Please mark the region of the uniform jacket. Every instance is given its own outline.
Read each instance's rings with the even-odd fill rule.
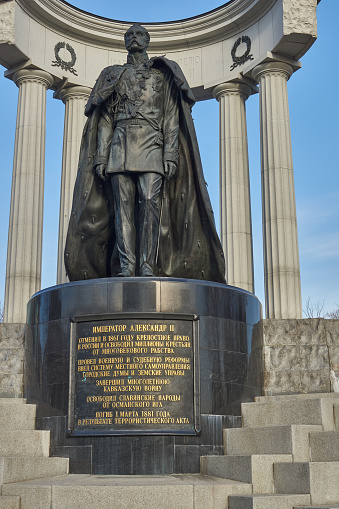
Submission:
[[[96,157],[98,163],[103,162],[106,167],[106,174],[117,172],[155,172],[164,175],[164,160],[178,163],[178,138],[179,126],[178,103],[178,89],[174,81],[173,75],[164,64],[162,70],[152,67],[152,61],[147,61],[142,65],[138,66],[128,65],[124,66],[113,94],[103,103],[101,116],[98,127],[98,147]],[[114,66],[104,70],[104,78],[109,79],[117,72]]]

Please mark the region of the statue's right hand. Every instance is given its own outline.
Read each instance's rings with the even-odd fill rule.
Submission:
[[[99,178],[106,182],[107,178],[105,171],[106,167],[105,164],[100,164],[96,166],[95,170]]]

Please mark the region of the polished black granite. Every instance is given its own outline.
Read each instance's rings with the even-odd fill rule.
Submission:
[[[99,474],[161,474],[199,472],[199,456],[209,454],[222,454],[222,428],[239,426],[240,402],[253,400],[254,396],[261,394],[261,362],[256,346],[262,339],[261,304],[255,296],[243,290],[221,284],[195,280],[159,278],[110,278],[62,284],[39,292],[29,301],[26,338],[25,397],[38,405],[37,415],[39,428],[53,430],[51,448],[52,455],[69,456],[71,472]],[[110,315],[135,312],[199,315],[200,393],[201,432],[200,436],[66,436],[66,417],[68,410],[70,339],[70,321],[76,316]]]

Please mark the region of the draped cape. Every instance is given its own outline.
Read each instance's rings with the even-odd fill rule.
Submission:
[[[179,93],[179,162],[175,176],[170,179],[164,179],[162,198],[157,260],[154,272],[156,276],[167,277],[199,279],[224,283],[225,262],[221,244],[216,231],[213,213],[203,173],[197,140],[191,112],[195,99],[179,66],[174,62],[162,57],[155,57],[150,60],[151,66],[163,68],[165,65],[173,74]],[[73,201],[65,248],[65,266],[70,281],[115,276],[120,270],[117,248],[115,240],[114,215],[110,180],[104,182],[96,174],[94,167],[94,156],[96,152],[98,124],[101,114],[101,105],[112,95],[125,66],[114,65],[103,70],[93,89],[84,112],[88,117],[83,132],[77,176],[74,189]]]

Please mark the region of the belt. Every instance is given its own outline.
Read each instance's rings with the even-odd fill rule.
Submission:
[[[119,120],[116,122],[116,126],[120,126],[137,125],[150,125],[148,121],[144,119],[136,118],[131,118],[129,119],[125,119]]]

